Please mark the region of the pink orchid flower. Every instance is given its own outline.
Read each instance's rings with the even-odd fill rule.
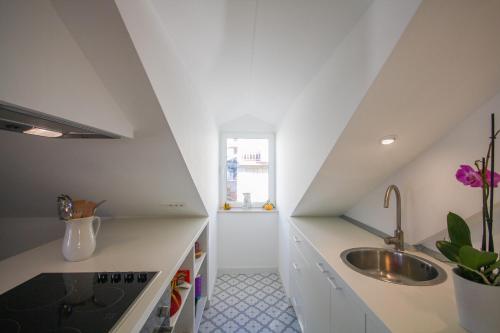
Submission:
[[[457,170],[456,175],[456,179],[462,183],[467,186],[476,187],[482,187],[483,183],[482,178],[479,172],[475,170],[471,166],[467,165],[460,165],[460,168]]]
[[[496,171],[494,174],[493,185],[493,187],[498,187],[498,183],[500,182],[500,173],[499,175]],[[491,187],[490,181],[491,183],[491,174],[490,170],[487,170],[486,173],[486,180],[489,186],[490,185]]]

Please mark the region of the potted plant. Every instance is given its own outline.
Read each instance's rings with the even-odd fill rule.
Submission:
[[[491,134],[489,147],[486,156],[480,160],[475,160],[474,167],[462,164],[456,173],[456,179],[467,186],[480,189],[483,201],[482,210],[482,236],[481,249],[475,249],[472,245],[470,229],[464,220],[457,214],[450,212],[447,217],[447,222],[449,241],[442,240],[435,243],[442,254],[458,265],[453,270],[453,276],[457,306],[461,325],[470,332],[478,333],[489,332],[498,332],[500,328],[500,309],[497,305],[500,295],[500,262],[497,254],[494,250],[493,230],[493,203],[494,191],[500,180],[500,175],[495,172],[494,165],[495,140],[498,133],[495,129],[495,123],[494,114],[491,114]]]

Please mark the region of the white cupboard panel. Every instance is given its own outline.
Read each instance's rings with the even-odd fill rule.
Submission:
[[[308,323],[308,332],[323,333],[330,333],[330,286],[327,277],[327,272],[324,267],[324,263],[316,260],[310,260],[307,271],[307,279],[309,283],[306,290],[307,293],[305,297],[306,311],[306,315]]]
[[[299,287],[298,287],[296,279],[292,278],[291,278],[290,282],[291,302],[302,330],[303,333],[307,332],[306,328],[307,326],[305,321],[304,312],[304,301],[302,293]]]
[[[359,333],[365,332],[365,312],[358,306],[353,297],[347,289],[342,287],[342,284],[337,281],[332,277],[329,277],[329,281],[331,285],[331,313],[330,317],[331,333]]]
[[[390,332],[380,320],[374,316],[370,314],[366,314],[366,333],[390,333]]]

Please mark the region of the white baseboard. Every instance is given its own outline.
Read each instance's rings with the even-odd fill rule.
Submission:
[[[219,268],[218,271],[217,275],[228,274],[247,274],[268,273],[278,273],[278,268],[276,267],[239,267],[235,268]]]

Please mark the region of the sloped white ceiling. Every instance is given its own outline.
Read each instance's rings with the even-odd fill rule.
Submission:
[[[213,0],[209,1],[189,0],[180,2],[173,0],[151,0],[180,58],[184,63],[210,111],[215,115],[218,124],[224,124],[245,115],[255,116],[275,126],[281,120],[291,103],[320,69],[372,1],[368,0],[308,0],[235,1]]]
[[[198,191],[208,212],[212,216],[216,213],[218,202],[217,190],[218,186],[218,132],[213,115],[207,110],[204,102],[190,77],[183,62],[179,59],[158,15],[149,1],[121,0],[115,0],[117,6],[143,65],[162,110],[167,120]]]
[[[84,1],[32,0],[31,5],[45,6],[47,17],[36,12],[37,24],[25,25],[26,29],[33,29],[48,39],[63,33],[71,36],[69,42],[78,45],[79,56],[66,52],[68,45],[59,39],[53,46],[51,55],[75,68],[88,68],[81,75],[93,77],[101,95],[112,101],[132,126],[135,133],[134,139],[108,140],[54,140],[0,131],[0,173],[2,180],[0,195],[0,217],[45,217],[56,216],[55,197],[61,193],[67,193],[76,198],[84,198],[97,201],[106,199],[107,203],[100,210],[100,215],[117,216],[143,216],[206,215],[207,212],[177,144],[157,100],[114,2],[97,0]],[[45,54],[39,51],[44,44],[30,43],[24,46],[24,51],[38,56],[43,64]],[[11,14],[21,21],[26,20],[24,6],[19,3],[19,8],[14,7]],[[53,91],[43,97],[55,101],[66,98],[62,92]],[[65,84],[81,85],[81,76],[74,75],[71,82]],[[184,203],[186,207],[179,209],[168,207],[167,203]],[[10,38],[16,38],[17,30],[2,30]],[[63,80],[56,71],[49,74],[54,81]],[[91,98],[84,89],[79,93],[85,99]],[[46,31],[47,26],[56,30]],[[26,59],[19,53],[19,59]],[[32,76],[40,74],[33,71]]]
[[[294,215],[336,215],[344,212],[382,181],[427,148],[482,104],[500,91],[500,2],[494,0],[486,1],[451,0],[441,1],[428,0],[423,2],[359,107],[345,129],[295,210]],[[380,145],[380,138],[394,133],[399,137],[396,144],[389,146]]]
[[[292,214],[326,159],[373,83],[420,5],[420,0],[405,1],[375,0],[342,42],[320,72],[301,94],[287,113],[283,121],[279,126],[276,137],[277,165],[277,204],[285,219]]]

